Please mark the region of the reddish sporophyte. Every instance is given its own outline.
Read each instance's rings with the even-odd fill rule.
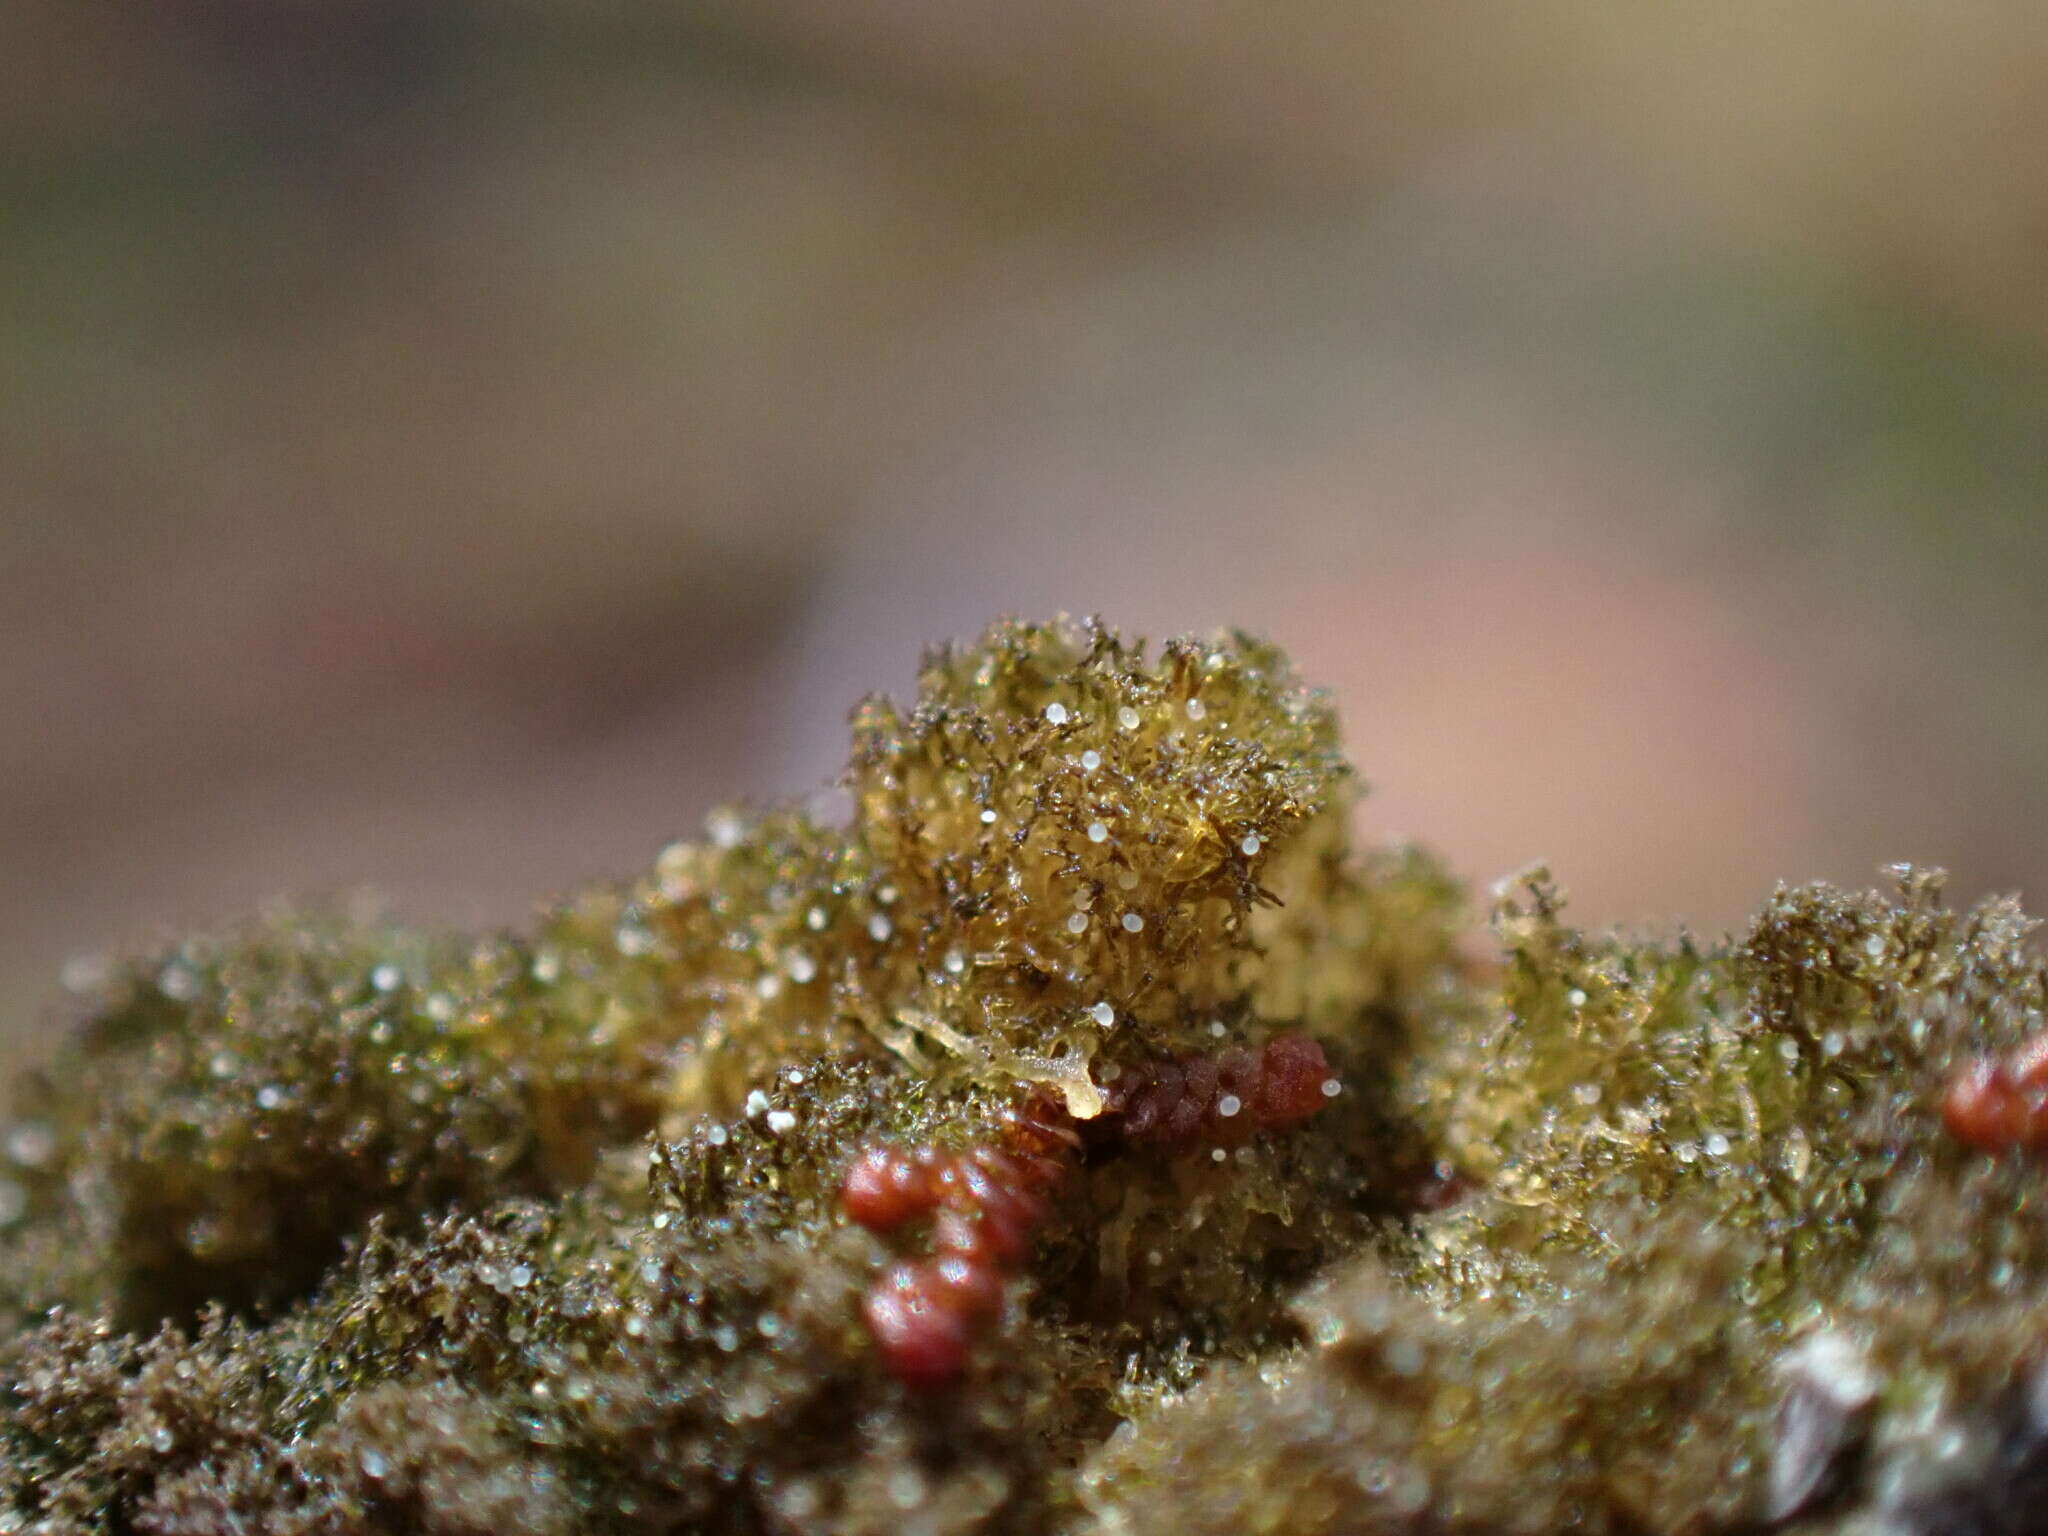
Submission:
[[[925,1230],[927,1253],[892,1263],[862,1299],[863,1317],[887,1370],[907,1387],[929,1390],[948,1386],[962,1377],[977,1335],[1001,1312],[1006,1284],[1029,1257],[1035,1231],[1050,1213],[1048,1198],[1078,1167],[1084,1144],[1078,1127],[1058,1101],[1035,1093],[1007,1120],[1000,1143],[956,1151],[876,1145],[865,1148],[848,1168],[839,1191],[842,1207],[852,1221],[882,1236]],[[1319,1045],[1307,1035],[1292,1032],[1276,1036],[1257,1051],[1242,1047],[1127,1066],[1104,1090],[1104,1114],[1088,1126],[1090,1144],[1121,1141],[1178,1149],[1198,1144],[1232,1144],[1303,1123],[1341,1090]]]
[[[1958,1140],[1975,1149],[1995,1153],[2017,1150],[2048,1152],[2048,1032],[2043,1032],[2005,1057],[1979,1057],[1964,1064],[1951,1076],[1943,1095],[1941,1108],[1945,1128]]]

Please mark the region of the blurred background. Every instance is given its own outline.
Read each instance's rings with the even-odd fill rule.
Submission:
[[[1823,0],[1688,7],[1153,0],[10,0],[0,22],[0,999],[17,1019],[80,952],[300,893],[375,887],[421,918],[514,923],[551,889],[635,868],[719,799],[808,793],[832,777],[854,698],[908,686],[920,647],[1005,613],[1096,612],[1152,636],[1233,623],[1267,631],[1336,692],[1372,795],[1364,830],[1433,843],[1478,883],[1547,857],[1590,923],[1720,933],[1784,878],[1868,881],[1892,858],[1947,864],[1959,894],[2048,887],[2048,17],[2036,0]]]

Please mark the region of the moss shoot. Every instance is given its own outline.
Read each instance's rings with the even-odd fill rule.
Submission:
[[[1953,911],[1934,872],[1898,869],[1884,893],[1785,888],[1730,942],[1643,942],[1578,932],[1546,871],[1504,884],[1483,937],[1461,887],[1423,852],[1353,845],[1354,778],[1328,705],[1268,646],[1240,635],[1147,648],[1097,625],[1007,625],[928,658],[911,706],[871,700],[855,711],[843,825],[773,808],[722,810],[638,878],[572,895],[520,933],[469,939],[297,909],[119,962],[64,1004],[64,1044],[12,1087],[0,1133],[0,1532],[172,1533],[1167,1532],[2012,1536],[2048,1533],[2048,1165],[2028,1128],[2048,996],[2028,921],[2009,901]],[[885,1351],[868,1324],[879,1276],[934,1276],[948,1254],[977,1255],[974,1328],[942,1333],[946,1302]],[[902,1231],[840,1193],[858,1159],[911,1180],[1057,1167],[1031,1186],[920,1187]],[[905,1372],[941,1340],[947,1371]]]

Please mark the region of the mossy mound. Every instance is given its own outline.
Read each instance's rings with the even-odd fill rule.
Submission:
[[[1350,845],[1351,777],[1329,708],[1268,647],[1239,636],[1148,651],[1099,627],[1008,625],[929,659],[912,709],[872,701],[856,712],[846,825],[786,812],[724,811],[635,882],[583,892],[519,935],[465,940],[298,912],[122,963],[74,1011],[68,1043],[14,1093],[0,1196],[0,1528],[60,1533],[786,1531],[1703,1533],[1783,1529],[2014,1536],[2048,1530],[2048,1171],[2026,1156],[1970,1152],[1942,1130],[1942,1086],[1973,1055],[2011,1050],[2043,1029],[2044,975],[2011,904],[1951,912],[1933,875],[1902,871],[1894,895],[1782,890],[1737,942],[1652,944],[1578,934],[1540,872],[1501,896],[1491,947],[1472,942],[1462,891],[1421,852]],[[837,1190],[853,1155],[877,1141],[967,1154],[1013,1144],[1022,1104],[1067,1126],[1072,1168],[956,1385],[935,1391],[896,1378],[864,1326],[861,1301],[900,1244],[847,1220]],[[1213,1142],[1119,1137],[1110,1085],[1122,1069],[1172,1074],[1287,1029],[1312,1033],[1330,1062],[1329,1103],[1299,1127]]]

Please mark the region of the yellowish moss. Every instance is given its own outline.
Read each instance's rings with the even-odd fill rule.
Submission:
[[[1932,874],[1902,870],[1895,893],[1781,890],[1734,943],[1646,942],[1578,933],[1546,873],[1503,886],[1490,946],[1471,942],[1460,887],[1419,850],[1352,846],[1353,779],[1328,704],[1242,635],[1147,650],[1098,626],[1011,625],[927,659],[915,704],[857,710],[843,824],[782,810],[724,812],[635,881],[580,892],[518,935],[463,939],[295,912],[125,962],[72,1006],[68,1043],[18,1087],[0,1136],[0,1532],[179,1533],[832,1531],[1592,1533],[1748,1536],[1766,1524],[1853,1536],[2041,1536],[2048,1503],[2047,1169],[1953,1144],[1935,1106],[1960,1062],[2037,1036],[2048,1000],[2026,921],[2009,902],[1950,911]],[[917,1390],[894,1378],[864,1328],[859,1298],[907,1243],[848,1223],[836,1195],[849,1158],[870,1143],[1001,1150],[1025,1096],[1051,1093],[1073,1119],[1074,1166],[953,1389]],[[1119,1068],[1257,1043],[1306,1029],[1328,1056],[1335,1095],[1307,1124],[1231,1147],[1124,1136],[1102,1090]]]

